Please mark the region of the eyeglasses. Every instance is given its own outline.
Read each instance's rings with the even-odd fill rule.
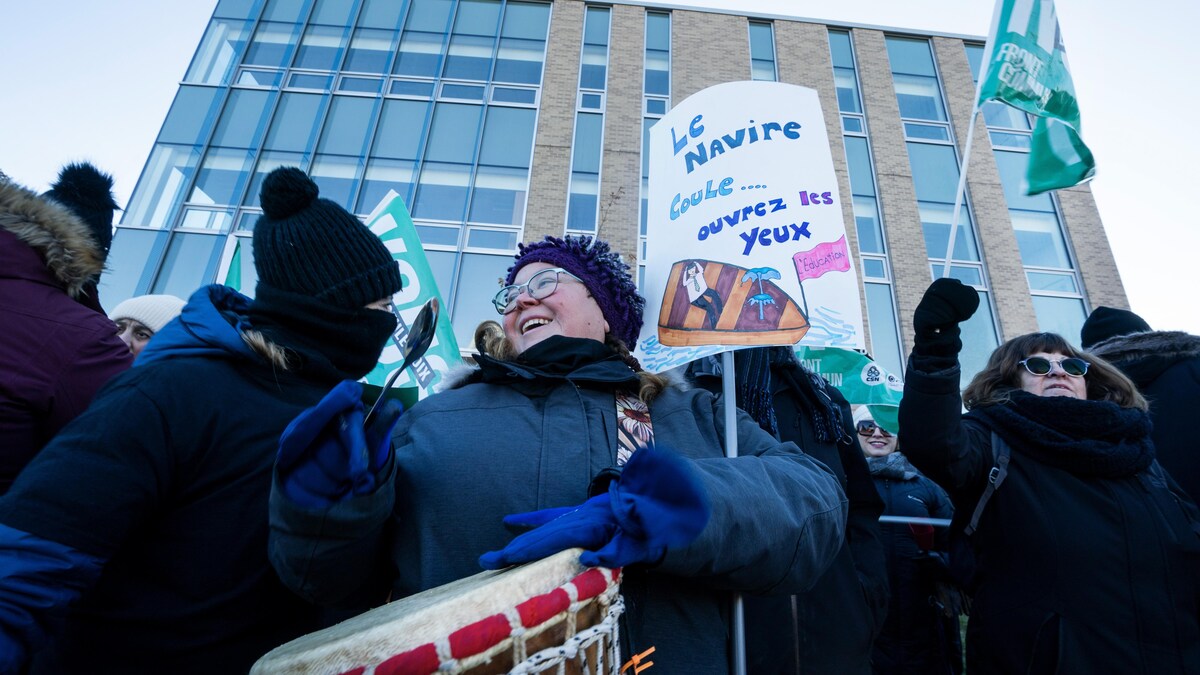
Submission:
[[[535,273],[525,284],[504,286],[493,298],[493,303],[498,313],[502,315],[508,314],[516,308],[517,301],[522,291],[527,292],[530,297],[537,300],[543,299],[551,295],[555,292],[560,281],[559,275],[565,275],[578,282],[583,283],[578,277],[561,268],[550,268]]]
[[[857,423],[856,427],[858,435],[865,437],[871,437],[876,431],[885,438],[890,438],[893,434],[874,423],[873,421],[864,420]]]
[[[1065,374],[1074,377],[1081,377],[1086,374],[1090,364],[1081,358],[1069,357],[1056,361],[1052,361],[1043,357],[1030,357],[1018,362],[1030,373],[1037,376],[1047,376],[1052,370],[1053,365],[1057,364]]]

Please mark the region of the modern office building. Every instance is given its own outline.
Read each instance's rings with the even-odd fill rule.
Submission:
[[[920,34],[886,27],[830,24],[786,17],[688,10],[685,3],[638,1],[605,4],[565,0],[220,0],[166,119],[117,233],[102,295],[109,304],[142,292],[186,294],[203,284],[237,279],[244,291],[253,292],[251,237],[262,176],[279,165],[296,165],[312,174],[325,196],[365,217],[389,189],[401,194],[409,206],[463,346],[480,320],[496,317],[489,302],[518,242],[567,233],[593,233],[609,240],[632,261],[643,246],[648,160],[643,150],[649,128],[677,102],[714,83],[747,79],[774,80],[816,88],[823,103],[852,249],[858,253],[870,351],[884,367],[899,373],[911,339],[911,312],[944,261],[983,37]],[[1091,194],[1086,185],[1031,198],[1020,191],[1032,127],[1023,114],[989,103],[976,127],[952,265],[954,276],[978,288],[984,302],[964,332],[967,370],[974,370],[1000,340],[1042,328],[1075,337],[1086,313],[1096,305],[1129,306]]]

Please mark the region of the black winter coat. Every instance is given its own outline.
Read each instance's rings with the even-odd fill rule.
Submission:
[[[1200,337],[1180,332],[1155,331],[1112,338],[1092,347],[1091,351],[1111,362],[1132,379],[1149,402],[1153,430],[1152,435],[1160,463],[1194,500],[1200,499],[1200,454],[1196,450],[1193,433],[1195,416],[1200,409]]]
[[[977,555],[977,582],[968,630],[967,671],[972,675],[1031,673],[1079,674],[1110,673],[1153,675],[1200,673],[1200,552],[1195,505],[1170,493],[1171,481],[1157,467],[1123,478],[1088,477],[1039,462],[1013,446],[1007,477],[988,503],[972,539]],[[960,414],[959,367],[925,373],[911,359],[899,415],[909,457],[919,469],[948,490],[959,514],[974,510],[993,464],[990,430],[978,413]]]
[[[754,675],[797,673],[808,675],[847,675],[871,673],[870,657],[872,643],[884,622],[888,601],[886,567],[878,520],[884,506],[876,492],[861,451],[849,425],[850,406],[838,390],[826,385],[825,390],[842,411],[843,442],[833,443],[819,440],[812,421],[814,414],[805,396],[800,396],[775,365],[772,380],[772,394],[781,440],[790,441],[834,471],[847,494],[850,509],[846,526],[846,541],[832,564],[810,591],[793,596],[773,597],[744,597],[747,638],[748,672]],[[720,394],[721,381],[718,375],[696,375],[697,384]],[[807,373],[797,364],[790,368],[793,379],[807,378]],[[783,632],[774,629],[781,624],[790,624],[794,630]]]
[[[956,658],[961,661],[961,650],[953,633],[947,636],[944,616],[929,601],[935,594],[935,582],[944,579],[938,572],[939,559],[929,556],[929,549],[920,545],[911,527],[907,524],[885,523],[880,526],[887,563],[891,599],[883,628],[874,645],[873,669],[876,674],[944,675],[956,671],[950,664]],[[885,505],[884,515],[948,519],[953,517],[954,510],[949,497],[944,490],[905,461],[881,471],[875,469],[873,460],[869,460],[875,485]],[[947,531],[943,527],[930,537],[934,550],[945,551]]]

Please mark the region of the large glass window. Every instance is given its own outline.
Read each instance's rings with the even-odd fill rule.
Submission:
[[[928,40],[886,37],[886,46],[891,64],[895,89],[902,118],[945,122],[946,116],[931,50]]]
[[[750,21],[749,26],[749,38],[751,61],[751,80],[777,81],[775,52],[773,34],[773,24],[769,22]]]
[[[223,92],[221,88],[181,85],[160,132],[158,142],[166,143],[190,145],[203,143],[207,137],[219,109],[218,98]]]
[[[473,345],[475,328],[485,320],[495,320],[499,319],[491,300],[499,289],[497,279],[504,278],[512,261],[510,255],[491,255],[475,253],[465,253],[461,256],[457,287],[453,303],[452,317],[457,342],[463,347]]]
[[[193,59],[184,81],[189,83],[206,84],[227,84],[229,79],[246,43],[251,25],[251,21],[244,21],[214,18],[210,23]]]
[[[273,91],[233,89],[230,94],[212,139],[211,145],[228,148],[256,149],[262,141],[273,104],[278,94]]]
[[[212,205],[229,205],[238,203],[250,174],[250,170],[253,159],[253,153],[246,150],[234,149],[210,148],[198,171],[195,184],[187,200],[192,203]]]
[[[392,30],[397,29],[404,11],[406,4],[403,0],[365,0],[364,5],[358,20],[358,27]]]
[[[904,371],[901,356],[902,352],[896,325],[896,313],[890,284],[872,283],[865,283],[864,287],[868,312],[868,317],[872,341],[872,358],[889,372],[899,377]]]
[[[352,22],[358,4],[357,0],[317,0],[310,19],[310,23],[338,26],[349,26]]]
[[[197,288],[213,279],[220,256],[225,237],[216,235],[177,232],[172,237],[159,273],[151,292],[157,294],[168,294],[187,299]]]
[[[605,90],[607,74],[610,14],[610,9],[599,7],[588,7],[585,15],[584,38],[579,81],[579,89]]]
[[[493,49],[496,37],[500,12],[500,4],[491,0],[459,0],[458,7],[442,76],[448,78],[474,80],[488,80],[491,72]]]
[[[121,227],[115,231],[111,249],[106,262],[108,269],[100,278],[99,294],[111,307],[125,299],[146,293],[170,233],[162,230],[149,230]]]
[[[577,232],[595,232],[598,214],[599,177],[602,148],[603,114],[579,112],[576,117],[575,137],[573,145],[571,185],[568,203],[567,230]]]
[[[283,67],[287,65],[298,40],[301,26],[288,23],[276,23],[262,20],[259,24],[242,64],[277,67]]]
[[[309,4],[307,0],[268,0],[262,19],[266,21],[290,22],[295,23],[304,21]]]
[[[370,213],[382,200],[389,190],[393,190],[409,204],[412,197],[412,190],[416,182],[416,162],[407,160],[379,159],[371,159],[367,165],[356,211],[362,214]]]
[[[200,158],[200,151],[195,148],[159,144],[152,151],[140,180],[125,213],[122,224],[160,229],[170,227],[171,219],[194,175]]]
[[[349,210],[353,208],[352,198],[363,164],[362,160],[357,156],[317,155],[309,172],[310,176],[319,188],[321,197],[331,200]]]
[[[500,82],[540,85],[545,49],[545,42],[549,16],[549,4],[539,3],[508,2],[505,8],[493,80]]]
[[[398,31],[370,28],[359,28],[355,32],[350,44],[343,70],[348,72],[381,73],[387,72],[395,42],[398,35]]]
[[[297,68],[317,70],[334,70],[340,65],[342,54],[346,47],[348,36],[348,28],[340,26],[312,25],[307,29],[301,42],[293,66]]]
[[[670,14],[659,12],[646,12],[646,18],[644,90],[645,94],[666,96],[670,96]]]
[[[469,164],[473,162],[479,134],[479,125],[483,109],[482,106],[456,103],[437,103],[435,110],[425,157],[427,161],[450,162]]]
[[[426,161],[422,168],[413,213],[414,218],[451,221],[462,221],[464,217],[470,179],[470,165],[442,163]]]
[[[377,99],[352,96],[334,96],[318,148],[318,152],[360,157],[365,154],[368,137],[374,112],[378,103]]]
[[[314,94],[287,92],[282,95],[264,145],[264,149],[297,152],[307,152],[313,148],[321,125],[324,108],[330,97]]]
[[[389,99],[384,104],[372,151],[372,156],[396,159],[416,159],[420,156],[419,149],[425,127],[430,105],[428,101]]]
[[[432,77],[437,74],[441,63],[443,40],[448,31],[453,5],[452,0],[413,0],[400,45],[400,53],[394,70],[395,74]]]

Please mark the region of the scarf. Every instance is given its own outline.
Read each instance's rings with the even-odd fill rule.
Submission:
[[[467,381],[500,384],[533,383],[539,380],[568,380],[574,382],[586,382],[615,389],[626,388],[636,391],[639,384],[638,375],[610,348],[597,340],[554,335],[527,349],[512,362],[498,360],[483,354],[476,355],[475,359],[479,367]]]
[[[881,457],[866,457],[867,464],[871,475],[883,478],[906,481],[915,479],[920,474],[901,452],[895,451]]]
[[[1110,478],[1129,476],[1146,469],[1154,459],[1154,449],[1150,436],[1151,426],[1148,414],[1136,408],[1123,408],[1109,401],[1088,401],[1065,397],[1042,397],[1018,390],[1012,392],[1008,403],[974,409],[968,414],[980,418],[1015,450],[1042,463],[1082,476]]]
[[[260,282],[256,290],[256,297],[248,311],[249,325],[301,358],[301,369],[310,374],[331,379],[361,379],[374,368],[385,345],[397,326],[397,318],[389,312],[360,308],[348,309],[335,306],[306,295],[280,290]]]

